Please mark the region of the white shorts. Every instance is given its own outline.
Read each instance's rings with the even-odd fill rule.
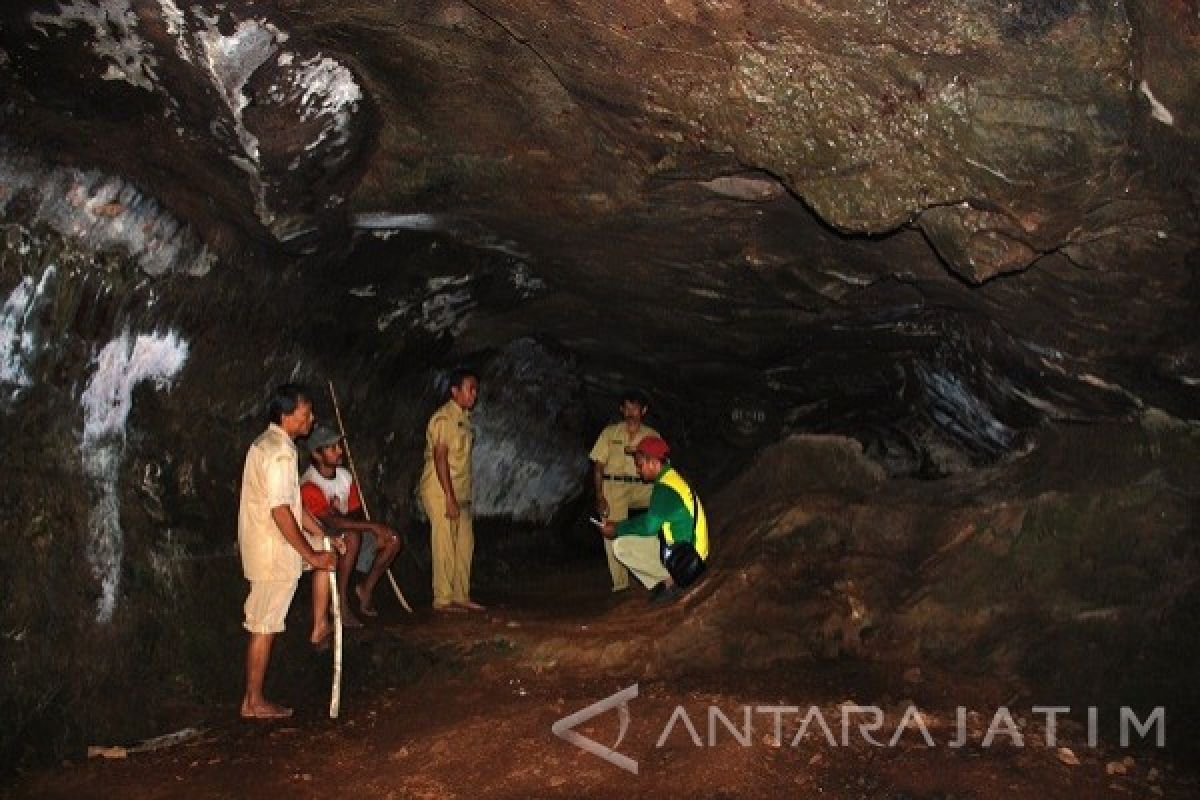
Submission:
[[[250,632],[256,634],[275,634],[285,631],[285,619],[297,586],[297,580],[284,581],[251,581],[251,588],[244,607],[245,615],[244,628]]]

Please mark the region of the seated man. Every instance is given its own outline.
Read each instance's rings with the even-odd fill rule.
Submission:
[[[601,528],[602,535],[613,540],[613,554],[648,588],[652,588],[651,602],[671,602],[682,594],[663,562],[663,550],[679,543],[690,543],[702,561],[708,558],[708,527],[706,515],[702,505],[692,489],[678,472],[672,468],[668,460],[670,449],[664,440],[656,436],[642,438],[635,448],[634,459],[638,472],[644,480],[654,482],[648,512],[616,524],[607,520]]]
[[[342,437],[330,428],[317,425],[305,442],[313,463],[301,477],[301,498],[305,509],[315,517],[333,534],[344,536],[345,552],[338,558],[339,592],[344,627],[361,627],[362,623],[351,613],[347,602],[350,579],[359,555],[363,532],[375,536],[377,549],[366,576],[356,589],[360,612],[367,616],[376,616],[372,601],[373,592],[382,575],[403,548],[397,533],[387,525],[367,520],[363,511],[359,488],[348,470],[340,466],[343,454]],[[313,579],[313,627],[310,639],[314,644],[321,644],[330,632],[328,621],[329,581]]]

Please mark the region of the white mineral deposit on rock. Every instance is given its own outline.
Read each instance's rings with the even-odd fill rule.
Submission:
[[[118,477],[125,442],[127,417],[131,409],[133,389],[143,381],[152,381],[158,389],[169,389],[187,359],[189,345],[175,332],[139,334],[132,338],[127,330],[109,342],[95,359],[96,369],[80,399],[84,415],[84,429],[80,448],[84,472],[98,494],[89,515],[88,559],[101,586],[101,595],[97,605],[97,621],[108,622],[115,610],[123,547],[119,513]]]
[[[92,50],[107,66],[101,78],[107,81],[123,81],[147,91],[154,91],[158,83],[158,62],[154,55],[152,46],[144,39],[139,31],[138,17],[128,0],[102,0],[98,2],[60,3],[56,12],[30,14],[30,20],[34,28],[47,37],[52,36],[51,29],[70,30],[81,27],[90,28]]]
[[[0,212],[4,212],[17,191],[25,190],[32,196],[32,222],[44,224],[92,251],[101,252],[114,250],[123,252],[135,259],[142,270],[152,276],[176,271],[198,276],[208,274],[217,257],[196,236],[190,228],[127,180],[95,171],[84,171],[67,167],[54,167],[0,147]]]
[[[25,276],[11,292],[0,310],[0,386],[8,390],[7,400],[13,400],[25,389],[32,385],[29,368],[36,355],[38,345],[34,325],[38,311],[45,296],[48,285],[56,273],[55,267],[49,266],[35,285],[33,277]]]

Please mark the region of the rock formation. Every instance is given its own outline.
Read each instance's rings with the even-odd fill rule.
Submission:
[[[481,503],[495,519],[569,529],[583,486],[588,440],[627,383],[648,389],[661,428],[706,489],[724,488],[729,549],[717,559],[710,603],[713,632],[742,625],[737,572],[762,568],[750,550],[779,551],[795,581],[822,584],[763,604],[795,630],[791,655],[866,654],[998,663],[1035,679],[1039,638],[1004,633],[1005,613],[1047,622],[1068,641],[1073,619],[1121,652],[1136,652],[1129,625],[1168,623],[1156,649],[1195,622],[1195,581],[1167,567],[1195,527],[1194,447],[1200,386],[1198,214],[1200,184],[1200,11],[1194,2],[1039,0],[984,2],[670,0],[659,5],[487,0],[316,3],[311,0],[17,0],[0,9],[0,449],[7,464],[0,502],[21,556],[0,567],[11,600],[0,611],[0,640],[11,657],[0,750],[14,756],[35,731],[51,751],[95,724],[121,726],[97,688],[213,690],[209,666],[238,634],[233,524],[240,461],[270,386],[288,379],[338,384],[366,484],[382,513],[409,520],[423,425],[448,366],[468,360],[483,372]],[[854,481],[829,484],[824,500],[780,486],[771,506],[742,521],[733,490],[786,456],[765,448],[798,433],[852,452]],[[1036,589],[1019,609],[959,586],[996,556]],[[1044,569],[1057,530],[1069,531],[1094,567]],[[1126,561],[1116,530],[1093,530],[1110,512],[1144,536]],[[1138,456],[1124,484],[1073,455],[1118,467],[1131,446]],[[80,710],[64,725],[52,711],[73,699]],[[881,526],[875,541],[854,520]]]

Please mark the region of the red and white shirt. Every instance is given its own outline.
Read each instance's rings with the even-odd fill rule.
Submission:
[[[359,490],[349,470],[342,467],[337,467],[333,478],[325,478],[314,466],[310,466],[302,476],[300,489],[302,502],[305,509],[319,518],[331,511],[340,515],[347,515],[362,508]]]

